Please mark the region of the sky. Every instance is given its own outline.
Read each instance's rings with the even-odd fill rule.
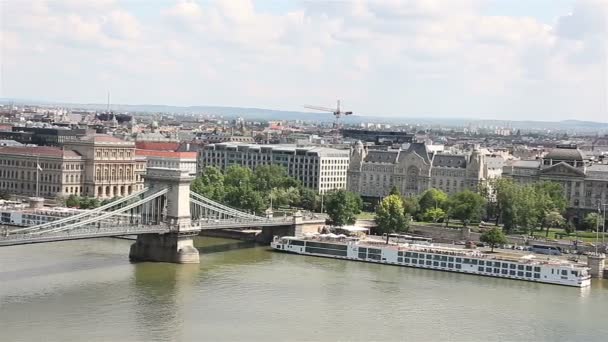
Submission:
[[[368,116],[470,118],[512,120],[553,120],[576,119],[608,122],[608,0],[352,0],[348,1],[252,0],[47,0],[0,0],[0,98],[32,99],[76,103],[105,103],[108,90],[113,104],[214,105],[293,110],[303,110],[303,104],[331,107],[340,98],[345,109]]]

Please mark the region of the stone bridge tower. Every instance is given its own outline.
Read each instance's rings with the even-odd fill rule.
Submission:
[[[171,232],[163,234],[138,234],[137,241],[131,246],[130,259],[136,261],[149,261],[179,263],[200,263],[198,250],[193,246],[193,239],[200,231],[191,228],[190,203],[190,184],[194,178],[189,172],[177,169],[159,168],[148,168],[145,178],[147,187],[154,193],[163,189],[168,189],[167,193],[160,198],[164,211],[162,223],[168,226]]]

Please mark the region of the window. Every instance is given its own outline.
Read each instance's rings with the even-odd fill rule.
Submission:
[[[462,258],[456,258],[456,263],[461,263],[462,262]]]
[[[452,263],[448,263],[448,268],[454,268],[454,264]]]
[[[406,263],[410,263],[410,259],[408,258],[404,258],[404,262]]]
[[[446,267],[446,263],[445,262],[441,262],[440,266],[444,268]]]
[[[432,261],[428,260],[427,259],[426,264],[427,266],[431,266],[432,265]]]
[[[525,272],[519,271],[517,272],[517,276],[522,277],[523,277],[524,273]]]
[[[490,267],[486,267],[486,272],[491,273],[492,272],[492,268]]]
[[[510,264],[510,269],[515,269],[516,268],[516,264]]]
[[[493,272],[497,274],[500,273],[500,269],[498,268],[494,268]]]
[[[522,265],[518,265],[517,269],[520,270],[524,270],[524,266]]]
[[[433,264],[433,266],[438,267],[439,266],[439,262],[438,261],[434,261]]]
[[[567,276],[568,273],[567,270],[561,270],[561,275],[566,276]]]
[[[514,276],[516,275],[516,271],[514,270],[510,270],[509,273],[509,275]]]
[[[534,267],[534,272],[541,272],[541,268],[539,267]]]
[[[529,278],[532,277],[532,273],[530,272],[526,272],[526,275],[525,276]]]
[[[483,272],[484,271],[484,267],[480,267],[482,266],[478,267],[478,272]]]
[[[479,260],[479,265],[483,266],[485,263],[483,260]]]
[[[457,269],[461,269],[462,265],[461,267],[461,264],[455,264],[455,268]]]

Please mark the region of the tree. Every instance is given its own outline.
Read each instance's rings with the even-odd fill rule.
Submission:
[[[404,209],[404,214],[412,216],[416,215],[416,214],[420,209],[420,207],[418,201],[416,197],[405,197],[407,198],[402,198],[402,201]]]
[[[251,185],[253,176],[253,172],[249,168],[236,165],[231,165],[233,166],[228,167],[225,173],[224,178],[224,187],[243,187]]]
[[[555,211],[550,211],[545,215],[544,220],[543,220],[546,227],[546,236],[548,237],[550,228],[556,228],[560,227],[565,223],[565,219],[563,217],[559,212]]]
[[[396,195],[401,196],[400,192],[399,191],[396,186],[393,186],[390,191],[389,195]]]
[[[217,168],[213,167],[208,167],[203,170],[200,176],[195,179],[191,185],[191,190],[196,193],[206,197],[215,201],[223,202],[226,191],[224,184],[225,182],[225,178],[221,171]]]
[[[482,217],[485,206],[485,199],[480,195],[469,190],[464,191],[456,194],[449,199],[448,206],[450,209],[451,216],[462,221],[464,226],[466,227],[467,223],[471,221],[479,221]]]
[[[584,219],[584,224],[587,230],[596,230],[598,226],[601,221],[601,218],[599,214],[595,212],[593,212],[587,214]]]
[[[491,252],[493,252],[496,245],[497,246],[498,245],[507,243],[507,239],[505,235],[502,230],[496,227],[493,228],[481,234],[480,239],[480,241],[489,244],[491,248]]]
[[[316,211],[319,207],[320,203],[320,199],[318,194],[314,190],[306,188],[300,188],[300,205],[303,209],[311,211]]]
[[[432,208],[430,209],[429,209],[424,213],[423,218],[426,221],[431,221],[435,223],[446,216],[446,214],[444,210],[440,208]]]
[[[79,207],[80,203],[79,202],[79,198],[76,196],[72,194],[73,195],[69,195],[65,203],[66,206],[72,208]]]
[[[276,188],[282,188],[299,187],[299,182],[295,178],[289,177],[285,168],[279,165],[262,165],[255,169],[252,180],[253,186],[256,191],[269,192]]]
[[[382,234],[386,234],[386,242],[389,243],[389,234],[396,232],[406,232],[409,227],[409,216],[404,215],[404,211],[401,197],[395,194],[394,195],[390,195],[384,198],[377,207],[375,220],[377,225],[377,231]]]
[[[326,195],[326,202],[325,204],[327,213],[329,216],[331,224],[338,226],[342,226],[348,224],[352,224],[356,222],[356,215],[360,213],[362,206],[362,201],[360,197],[355,194],[342,189],[338,190],[332,191]]]
[[[419,199],[418,203],[419,205],[419,213],[425,213],[428,209],[435,208],[442,208],[446,203],[448,199],[448,195],[439,189],[431,188],[423,193]]]

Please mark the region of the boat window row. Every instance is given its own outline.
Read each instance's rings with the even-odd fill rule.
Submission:
[[[349,246],[341,244],[323,243],[319,242],[307,241],[306,244],[307,247],[325,248],[328,249],[342,250],[346,251],[348,247]]]
[[[305,250],[308,253],[323,254],[327,255],[340,256],[346,257],[347,255],[347,251],[345,250],[340,250],[330,249],[311,247],[306,247]]]
[[[540,272],[541,268],[537,266],[533,266],[502,262],[498,261],[482,260],[471,258],[465,258],[453,257],[442,255],[432,254],[428,254],[413,252],[402,252],[398,252],[398,256],[403,257],[415,259],[422,259],[452,262],[473,265],[485,266],[515,270]]]

